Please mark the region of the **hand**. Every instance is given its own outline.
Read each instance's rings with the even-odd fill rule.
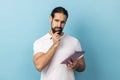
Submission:
[[[72,60],[68,60],[68,64],[67,65],[68,69],[76,69],[78,66],[78,59],[74,60],[70,59]]]
[[[57,32],[53,34],[52,37],[53,41],[53,45],[57,47],[58,46],[60,42],[60,37],[61,37]]]

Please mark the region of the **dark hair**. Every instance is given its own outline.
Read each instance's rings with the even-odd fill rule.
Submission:
[[[54,18],[55,13],[62,13],[67,16],[65,17],[68,18],[68,13],[66,9],[62,7],[56,7],[56,9],[55,7],[51,13],[51,16]]]

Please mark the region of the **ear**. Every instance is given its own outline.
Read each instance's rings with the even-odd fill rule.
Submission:
[[[51,15],[50,17],[50,22],[52,22],[52,18],[53,19]]]

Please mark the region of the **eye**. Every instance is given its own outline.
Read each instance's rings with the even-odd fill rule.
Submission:
[[[60,22],[63,24],[65,24],[65,21]]]
[[[54,20],[57,22],[59,22],[59,20],[57,19]]]

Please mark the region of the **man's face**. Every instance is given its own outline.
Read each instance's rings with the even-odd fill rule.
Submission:
[[[53,33],[58,32],[58,34],[62,34],[61,33],[65,25],[66,21],[66,15],[65,15],[62,13],[55,13],[54,18],[50,17],[51,25],[51,29]]]

